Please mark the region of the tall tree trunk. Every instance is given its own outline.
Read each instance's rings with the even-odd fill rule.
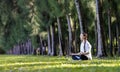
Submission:
[[[116,30],[117,35],[118,47],[118,53],[120,57],[120,36],[119,38],[120,34],[119,31],[120,33],[119,27],[120,29],[120,22],[119,24],[120,20],[120,16],[118,10],[117,3],[113,0],[108,0],[108,1],[112,7],[113,12],[114,11],[116,18],[117,22],[116,27],[117,32]]]
[[[97,49],[98,47],[97,57],[99,57],[103,55],[102,50],[103,46],[102,41],[101,28],[100,24],[101,25],[100,19],[100,15],[99,8],[100,10],[99,4],[100,6],[100,0],[96,0],[96,12],[97,22],[97,26],[98,38],[98,45]]]
[[[105,24],[103,22],[103,18],[100,19],[102,19],[101,22],[102,22],[101,25],[101,29],[102,41],[102,46],[103,44],[102,50],[103,56],[107,56],[106,49],[106,40],[105,42],[106,38],[105,40],[106,37],[103,24]],[[101,16],[102,16],[102,15],[101,14]]]
[[[59,36],[58,34],[59,40],[59,55],[62,56],[63,55],[62,44],[62,39],[61,26],[60,21],[58,17],[57,18],[58,28],[58,32]]]
[[[26,54],[28,54],[28,44],[26,40],[25,44],[26,50]]]
[[[118,31],[117,35],[118,33],[117,39],[118,37],[118,54],[120,57],[120,33],[119,35],[120,29],[119,31],[120,25],[118,23]]]
[[[108,25],[109,37],[109,41],[110,41],[109,45],[110,51],[110,55],[113,56],[113,49],[112,40],[111,27],[111,10],[109,8],[108,13]]]
[[[50,27],[47,27],[48,37],[48,55],[51,55],[51,50],[52,52],[51,47],[51,36],[50,31]]]
[[[27,53],[28,54],[30,54],[30,50],[29,46],[28,39],[26,41]]]
[[[34,49],[32,45],[32,43],[30,39],[28,39],[28,42],[30,50],[30,54],[33,54],[34,53]]]
[[[95,45],[96,51],[95,55],[97,55],[98,51],[97,45],[98,47],[98,39],[97,26],[97,21],[95,19]],[[93,54],[94,54],[94,53],[93,52]]]
[[[51,35],[52,47],[52,51],[51,55],[54,56],[56,51],[54,50],[56,50],[55,47],[55,27],[54,22],[51,27]]]
[[[73,36],[73,40],[74,52],[77,52],[77,37],[76,33],[77,35],[76,26],[76,22],[74,22],[73,28],[74,26]]]
[[[29,50],[29,54],[33,54],[32,53],[31,41],[30,39],[27,39],[28,48]]]
[[[66,15],[68,27],[69,36],[68,40],[69,38],[68,46],[69,48],[68,51],[69,49],[68,54],[70,55],[72,47],[72,32],[71,25],[70,16],[68,15]]]
[[[40,42],[40,54],[43,55],[43,44],[42,41],[43,43],[41,36],[39,36]]]
[[[117,35],[118,47],[118,54],[120,57],[120,32],[119,34],[120,30],[120,22],[119,24],[120,20],[120,16],[118,11],[117,2],[116,4],[113,0],[112,2],[114,7],[113,6],[115,14],[117,21],[116,27],[117,31],[117,33],[116,31]],[[114,6],[114,4],[115,4],[115,5]]]
[[[82,33],[84,32],[83,27],[82,19],[81,10],[80,3],[79,5],[80,1],[79,3],[80,0],[74,0],[75,2],[76,7],[78,15],[80,27],[81,34]]]
[[[107,56],[106,49],[106,41],[105,43],[106,37],[105,33],[104,28],[105,30],[104,25],[105,23],[103,19],[103,0],[101,0],[100,3],[99,8],[100,6],[99,10],[100,20],[101,31],[102,41],[103,49],[102,47],[103,56]]]
[[[18,51],[18,55],[20,55],[20,47],[18,43],[17,45]]]
[[[117,37],[118,45],[118,54],[120,57],[120,42],[119,31],[119,26],[118,28],[119,25],[117,23],[116,28]]]

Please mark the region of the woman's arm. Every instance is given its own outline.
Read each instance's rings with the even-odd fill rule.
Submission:
[[[81,52],[77,53],[72,53],[69,55],[86,55],[90,53],[88,52]]]
[[[80,53],[72,53],[69,55],[80,55],[84,53],[82,52],[78,52]]]
[[[81,55],[86,55],[90,53],[88,52],[85,52],[81,53]]]

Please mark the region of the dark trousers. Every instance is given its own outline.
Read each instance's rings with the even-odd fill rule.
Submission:
[[[89,58],[84,55],[72,55],[72,59],[75,60],[89,60],[87,59]]]

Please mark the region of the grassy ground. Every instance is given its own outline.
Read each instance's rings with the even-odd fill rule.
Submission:
[[[114,58],[98,59],[94,58],[93,60],[89,61],[75,61],[70,58],[62,57],[58,57],[42,56],[21,56],[5,55],[0,55],[0,72],[120,72],[120,58]]]

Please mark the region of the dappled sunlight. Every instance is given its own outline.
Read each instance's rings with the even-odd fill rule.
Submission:
[[[28,56],[26,55],[27,56],[23,55],[0,55],[0,59],[2,59],[2,57],[10,59],[8,58],[24,58]]]
[[[22,62],[18,63],[20,62],[14,63],[1,64],[0,67],[4,67],[5,65],[5,67],[14,66],[23,66],[32,65],[36,65],[41,66],[38,68],[42,69],[51,68],[64,68],[68,67],[69,68],[82,67],[91,67],[95,66],[100,67],[111,67],[120,66],[120,63],[114,63],[117,61],[119,61],[120,62],[120,60],[109,60],[111,61],[107,60],[103,60],[102,62],[102,59],[99,63],[99,59],[98,61],[94,62],[96,61],[72,61],[70,62],[69,60],[70,63],[67,62],[69,61],[57,61],[51,62],[53,61],[49,62],[50,61],[46,62]]]
[[[55,65],[53,64],[57,65],[55,64],[61,64],[63,62],[27,62],[23,63],[25,62],[22,62],[18,63],[11,63],[5,64],[1,64],[0,67],[5,66],[11,66],[24,65],[37,65],[35,64],[42,65]]]
[[[93,60],[88,60],[84,61],[78,60],[79,61],[73,60],[69,57],[65,58],[67,57],[61,57],[55,56],[57,57],[45,56],[9,56],[7,57],[6,55],[4,59],[4,56],[1,56],[0,61],[0,71],[11,72],[9,71],[15,72],[19,72],[17,71],[22,72],[49,72],[47,71],[52,72],[64,72],[68,71],[70,72],[74,72],[75,69],[77,72],[81,71],[79,72],[87,72],[87,70],[91,71],[92,72],[97,72],[95,71],[100,70],[104,68],[105,70],[105,72],[109,72],[110,70],[108,69],[115,69],[113,70],[119,69],[120,65],[120,60],[119,58],[115,59],[101,59],[93,58]]]
[[[119,63],[119,65],[115,64],[99,64],[101,65],[93,64],[90,65],[86,64],[75,64],[77,65],[71,64],[62,64],[50,65],[52,64],[48,65],[36,66],[29,66],[16,68],[13,69],[24,70],[34,70],[32,71],[37,70],[43,70],[56,69],[67,69],[65,68],[70,69],[83,68],[93,68],[95,67],[100,68],[98,67],[103,68],[101,67],[108,68],[112,68],[119,67],[120,65]]]

